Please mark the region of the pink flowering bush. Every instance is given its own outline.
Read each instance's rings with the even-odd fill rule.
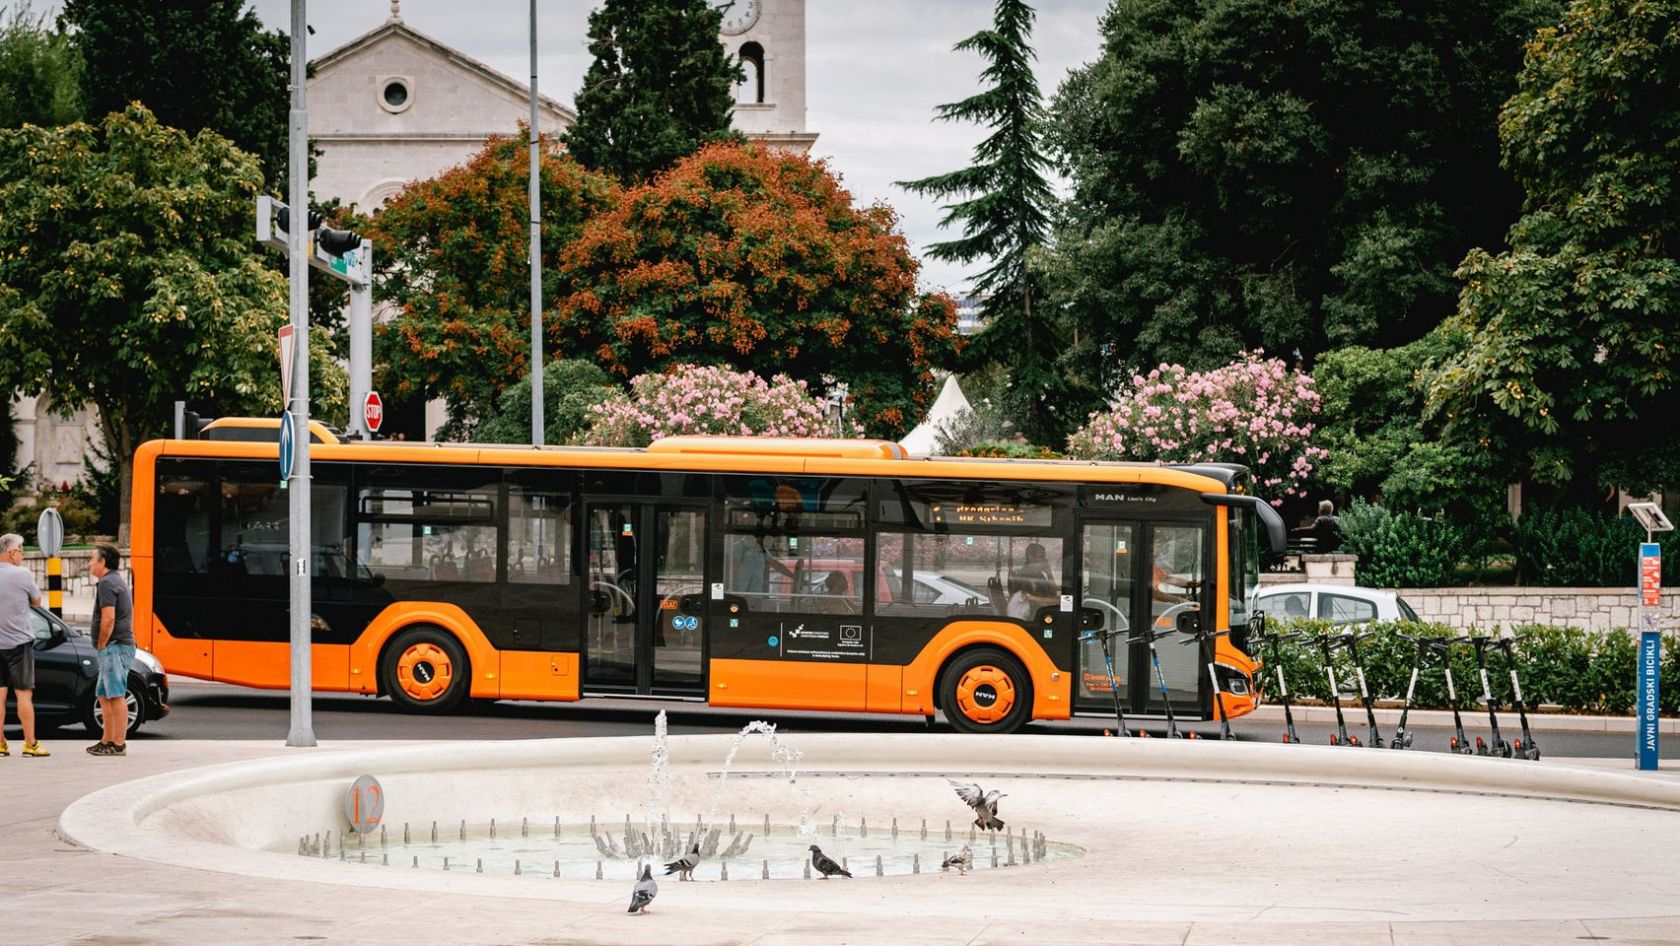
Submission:
[[[590,409],[591,424],[580,439],[587,444],[639,447],[663,437],[688,434],[807,437],[833,437],[836,431],[823,402],[808,391],[806,383],[778,374],[768,382],[751,372],[735,372],[719,366],[678,365],[663,373],[647,373],[632,379],[629,394],[617,394]],[[860,436],[862,431],[848,419],[846,436]]]
[[[1304,487],[1317,462],[1329,454],[1310,442],[1321,400],[1309,375],[1289,369],[1281,359],[1245,352],[1235,363],[1207,372],[1191,372],[1176,364],[1164,364],[1142,376],[1136,376],[1117,398],[1114,411],[1093,413],[1086,426],[1069,437],[1068,446],[1071,456],[1087,459],[1182,462],[1217,461],[1242,463],[1254,473],[1258,492],[1278,505],[1286,497],[1305,496]]]

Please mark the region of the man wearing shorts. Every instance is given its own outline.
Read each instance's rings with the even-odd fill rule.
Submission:
[[[95,545],[89,565],[89,574],[97,580],[91,632],[96,644],[98,671],[95,695],[103,711],[103,736],[100,742],[88,748],[89,754],[96,756],[125,756],[128,723],[127,692],[128,672],[136,651],[132,628],[132,599],[129,587],[119,572],[120,554],[114,546],[102,543]]]
[[[32,696],[35,683],[34,642],[31,608],[41,602],[41,593],[29,570],[22,566],[24,541],[21,535],[10,533],[0,536],[0,756],[10,755],[9,747],[4,738],[5,702],[8,690],[15,691],[19,717],[24,733],[23,757],[46,757],[51,754],[35,740],[35,717]]]

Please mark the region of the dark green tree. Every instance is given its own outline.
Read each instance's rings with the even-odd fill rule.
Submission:
[[[1554,490],[1557,505],[1586,504],[1613,486],[1639,490],[1680,482],[1680,440],[1671,424],[1680,399],[1675,368],[1680,339],[1680,194],[1674,174],[1680,140],[1680,2],[1574,1],[1558,27],[1543,29],[1530,45],[1518,88],[1499,117],[1506,163],[1527,191],[1526,211],[1510,230],[1506,252],[1472,251],[1458,272],[1465,283],[1451,327],[1468,340],[1460,352],[1443,360],[1430,379],[1430,403],[1460,440],[1485,448],[1515,473]]]
[[[1457,289],[1452,271],[1469,246],[1497,244],[1521,194],[1499,164],[1496,116],[1513,89],[1523,42],[1561,7],[1552,0],[1121,0],[1104,17],[1101,58],[1071,74],[1055,98],[1050,143],[1073,181],[1050,270],[1054,297],[1079,330],[1078,360],[1108,382],[1165,361],[1203,367],[1226,363],[1244,348],[1299,353],[1309,364],[1319,352],[1351,343],[1386,348],[1418,339],[1451,312]]]
[[[629,183],[643,182],[709,142],[740,138],[730,127],[735,87],[743,75],[740,64],[729,56],[717,39],[723,14],[708,0],[607,0],[589,15],[589,50],[594,59],[575,98],[577,121],[564,137],[569,151],[581,164]]]
[[[1486,452],[1459,439],[1442,437],[1439,423],[1424,419],[1427,377],[1422,367],[1448,356],[1456,345],[1444,328],[1408,345],[1384,351],[1352,345],[1326,353],[1314,367],[1314,385],[1321,397],[1320,425],[1312,441],[1328,452],[1314,472],[1314,496],[1328,494],[1343,500],[1361,498],[1398,511],[1443,513],[1458,523],[1474,526],[1477,535],[1493,535],[1508,519],[1505,509],[1507,473]]]
[[[16,128],[26,123],[51,126],[71,123],[82,117],[78,79],[80,59],[62,30],[48,30],[45,14],[34,14],[27,0],[9,9],[0,6],[0,87],[0,128]]]
[[[87,115],[96,117],[124,109],[131,101],[142,101],[161,123],[192,133],[209,128],[258,158],[269,185],[282,194],[287,165],[290,40],[284,32],[265,30],[246,0],[141,0],[117,3],[106,0],[66,0],[59,21],[86,63],[79,77]]]
[[[1047,177],[1051,167],[1042,145],[1044,110],[1032,66],[1036,57],[1029,40],[1036,11],[1023,0],[997,0],[993,25],[955,44],[955,51],[977,53],[988,63],[980,74],[987,87],[965,99],[937,107],[938,120],[972,122],[992,130],[976,147],[970,167],[898,184],[914,193],[948,201],[941,226],[962,225],[962,237],[928,246],[926,253],[937,259],[964,264],[985,261],[988,266],[974,278],[972,289],[980,298],[985,329],[973,339],[965,360],[970,370],[994,363],[1005,368],[1007,384],[1003,410],[1016,419],[1023,433],[1035,442],[1059,444],[1084,418],[1088,400],[1078,395],[1057,362],[1067,343],[1053,309],[1043,302],[1031,259],[1047,240],[1054,194]]]

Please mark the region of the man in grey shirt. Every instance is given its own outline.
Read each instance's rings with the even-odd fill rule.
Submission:
[[[126,731],[128,727],[127,686],[129,668],[135,657],[136,648],[132,630],[132,596],[128,585],[120,573],[120,554],[114,546],[102,543],[94,546],[88,573],[97,580],[91,633],[96,645],[98,672],[95,694],[100,703],[103,715],[103,733],[101,741],[87,750],[92,756],[126,756]]]
[[[23,567],[23,537],[15,533],[0,535],[0,756],[9,755],[9,747],[4,739],[5,703],[8,690],[15,691],[19,717],[24,733],[23,757],[46,757],[51,754],[36,741],[35,718],[32,696],[35,684],[34,639],[31,608],[41,602],[41,593],[30,571]]]

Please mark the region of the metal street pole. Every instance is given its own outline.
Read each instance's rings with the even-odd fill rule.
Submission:
[[[294,374],[289,406],[294,418],[293,440],[295,460],[289,488],[289,544],[292,566],[289,570],[289,618],[291,658],[289,747],[311,747],[316,745],[311,716],[312,667],[310,618],[312,611],[310,579],[310,469],[308,393],[309,387],[307,284],[311,253],[308,244],[308,186],[306,88],[306,0],[291,0],[291,108],[289,114],[289,205],[293,214],[289,232],[290,318],[294,333]]]
[[[529,184],[531,303],[531,390],[532,444],[539,447],[545,442],[544,427],[542,320],[540,192],[540,132],[538,106],[537,63],[537,1],[530,0],[530,179]]]
[[[349,428],[364,438],[371,438],[372,432],[368,429],[364,414],[364,403],[371,389],[371,281],[365,284],[351,283],[348,312],[349,334],[349,383],[350,387]],[[365,256],[367,272],[372,273],[372,242],[364,239],[360,244],[360,253]]]

